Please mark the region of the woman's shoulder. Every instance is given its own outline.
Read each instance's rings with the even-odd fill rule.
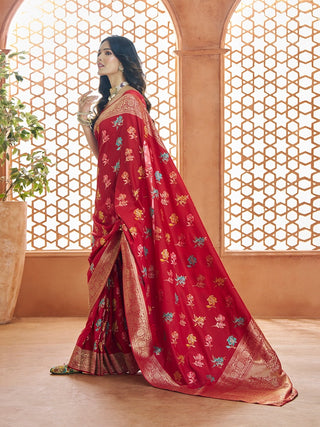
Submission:
[[[143,96],[139,91],[131,87],[127,87],[129,88],[124,92],[123,97],[134,99],[139,101],[142,102],[143,106],[146,106],[144,97]]]

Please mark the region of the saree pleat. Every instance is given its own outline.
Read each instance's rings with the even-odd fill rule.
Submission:
[[[214,248],[179,174],[164,146],[146,109],[143,97],[136,91],[130,89],[104,110],[95,124],[95,133],[99,146],[97,190],[95,207],[92,252],[89,259],[90,266],[88,276],[90,314],[85,328],[78,340],[69,364],[72,368],[92,374],[136,373],[139,369],[152,386],[188,394],[281,406],[291,400],[297,395],[276,354],[258,327],[238,294]]]
[[[139,369],[131,350],[124,310],[122,283],[122,259],[119,250],[119,234],[115,236],[117,240],[116,245],[108,245],[117,250],[114,255],[118,257],[113,261],[114,256],[110,258],[109,269],[105,269],[107,273],[104,278],[100,275],[100,279],[104,285],[102,290],[94,303],[91,299],[92,308],[86,326],[79,337],[69,363],[69,366],[80,371],[94,375],[117,374],[126,373],[135,374]],[[104,263],[104,258],[100,258],[100,262]]]

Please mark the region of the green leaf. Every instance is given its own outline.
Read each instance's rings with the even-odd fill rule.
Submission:
[[[3,165],[6,161],[10,161],[10,156],[18,156],[22,159],[21,166],[10,168],[8,175],[8,180],[5,180],[5,187],[4,192],[0,194],[0,200],[5,200],[11,190],[15,193],[23,200],[29,197],[38,194],[42,194],[44,190],[49,191],[49,183],[47,178],[51,161],[43,150],[36,150],[31,153],[21,153],[17,146],[21,140],[28,141],[32,137],[36,138],[43,137],[44,128],[38,120],[36,116],[28,111],[25,104],[19,99],[14,97],[9,97],[10,81],[10,77],[14,77],[19,84],[23,79],[17,70],[11,68],[8,59],[16,57],[20,59],[26,59],[22,55],[27,52],[13,52],[7,55],[0,51],[0,79],[2,82],[0,89],[0,165]]]

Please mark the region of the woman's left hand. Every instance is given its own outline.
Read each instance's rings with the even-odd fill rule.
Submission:
[[[98,96],[94,95],[89,95],[93,92],[91,91],[89,91],[82,95],[81,95],[78,101],[79,110],[79,113],[83,114],[87,114],[89,115],[91,108],[92,104],[98,99]]]

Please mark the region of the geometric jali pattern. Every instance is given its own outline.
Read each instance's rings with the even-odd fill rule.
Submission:
[[[259,1],[246,0],[240,2],[231,19],[226,36],[225,47],[230,49],[225,58],[225,113],[224,176],[224,245],[226,251],[320,251],[320,1],[277,1],[273,0]]]
[[[13,51],[29,51],[26,62],[19,65],[19,71],[26,79],[17,87],[13,87],[12,94],[22,99],[45,126],[45,139],[21,144],[21,151],[26,152],[39,147],[45,148],[54,165],[50,170],[50,192],[46,196],[30,200],[28,214],[28,250],[73,250],[90,249],[91,221],[96,182],[96,162],[89,149],[76,119],[77,101],[80,95],[89,90],[97,91],[99,83],[96,64],[97,52],[101,40],[111,34],[127,36],[134,42],[142,61],[147,81],[147,95],[152,104],[151,114],[158,125],[160,133],[173,159],[177,164],[176,115],[176,60],[175,56],[176,40],[173,23],[161,1],[155,0],[134,1],[130,0],[25,0],[12,21],[9,32],[7,47]]]

